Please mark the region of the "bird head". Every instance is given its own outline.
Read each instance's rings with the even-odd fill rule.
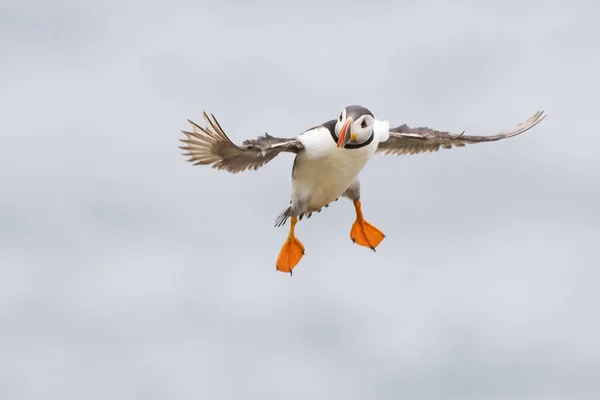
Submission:
[[[374,118],[372,113],[367,109],[361,106],[352,105],[344,108],[341,112],[336,122],[335,128],[335,132],[338,138],[337,147],[342,148],[349,144],[360,144],[365,142],[370,138],[374,131]]]

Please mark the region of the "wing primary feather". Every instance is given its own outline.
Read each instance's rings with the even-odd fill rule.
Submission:
[[[532,116],[515,127],[490,136],[470,136],[466,135],[464,130],[457,134],[451,134],[448,132],[439,131],[425,127],[411,128],[406,124],[390,129],[390,134],[388,140],[379,144],[377,152],[388,155],[391,154],[399,155],[406,154],[414,154],[426,152],[436,152],[441,148],[448,149],[455,147],[462,147],[468,144],[496,141],[516,136],[532,128],[541,122],[546,116],[541,109]]]
[[[203,112],[202,114],[206,124],[205,128],[189,119],[187,120],[193,127],[195,132],[181,131],[186,137],[178,139],[184,144],[178,148],[185,151],[182,155],[189,157],[187,161],[197,165],[205,165],[212,164],[212,168],[228,171],[234,173],[246,170],[257,170],[282,152],[298,153],[304,149],[303,145],[295,138],[277,138],[266,133],[257,139],[245,140],[241,146],[234,144],[230,139],[214,115]]]

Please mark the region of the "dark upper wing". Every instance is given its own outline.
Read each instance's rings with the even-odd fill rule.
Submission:
[[[543,111],[539,111],[531,117],[514,128],[491,136],[470,136],[464,135],[464,132],[456,134],[434,130],[426,127],[410,128],[406,124],[389,130],[390,132],[389,137],[387,141],[379,143],[377,153],[397,155],[412,154],[427,152],[438,151],[440,147],[449,149],[455,146],[463,146],[474,143],[495,141],[515,136],[520,134],[530,129],[544,119]]]
[[[188,139],[179,139],[186,145],[179,148],[186,151],[183,155],[190,157],[187,161],[192,162],[196,165],[205,165],[212,164],[213,168],[226,170],[232,173],[236,173],[248,169],[256,170],[274,158],[281,152],[287,152],[298,153],[304,146],[297,140],[293,138],[277,138],[266,134],[256,139],[243,141],[242,147],[235,145],[227,136],[214,116],[211,113],[212,121],[204,111],[203,115],[206,123],[206,127],[202,127],[188,119],[194,128],[194,132],[182,131]]]

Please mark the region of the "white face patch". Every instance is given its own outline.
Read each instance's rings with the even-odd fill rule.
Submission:
[[[340,113],[336,122],[335,129],[335,134],[339,136],[341,129],[343,126],[346,120],[346,109],[344,108]]]
[[[363,115],[357,119],[354,123],[353,127],[354,139],[349,142],[351,143],[360,144],[366,142],[370,138],[373,133],[374,118],[369,115]]]

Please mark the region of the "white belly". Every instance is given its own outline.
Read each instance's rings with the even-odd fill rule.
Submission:
[[[304,152],[299,154],[295,163],[293,179],[294,192],[298,195],[308,198],[307,211],[316,211],[340,197],[362,170],[374,152],[373,145],[357,149],[345,149],[335,148],[319,157],[310,159]]]

